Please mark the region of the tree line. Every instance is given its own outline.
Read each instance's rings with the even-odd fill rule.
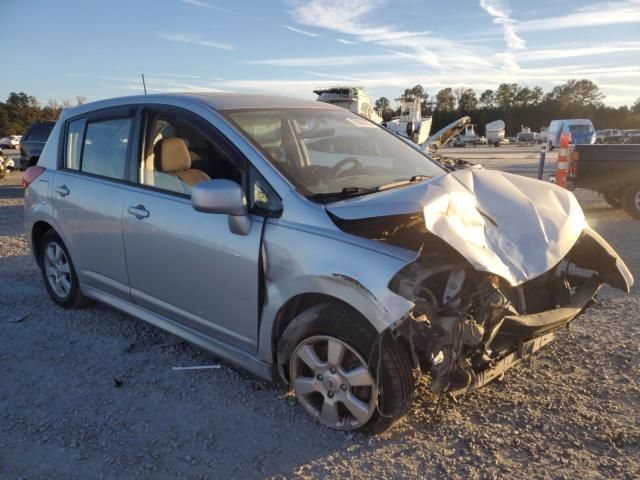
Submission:
[[[76,97],[75,101],[70,100],[66,100],[61,103],[54,100],[50,100],[45,104],[40,104],[35,97],[22,92],[18,93],[12,91],[5,102],[0,102],[0,137],[16,134],[20,135],[23,134],[27,127],[33,123],[39,121],[56,121],[64,108],[75,106],[86,102],[86,97],[80,96]]]
[[[640,98],[631,106],[611,107],[604,104],[605,97],[595,83],[587,79],[577,80],[573,79],[545,93],[540,86],[531,87],[510,83],[500,84],[495,90],[487,89],[479,94],[470,88],[461,87],[455,88],[447,87],[430,96],[420,84],[406,89],[400,96],[412,96],[422,98],[422,115],[433,115],[432,132],[436,131],[464,115],[468,115],[477,126],[478,133],[483,134],[485,124],[498,119],[505,121],[508,135],[515,135],[524,126],[538,132],[541,127],[548,126],[551,120],[563,118],[590,118],[597,129],[612,128],[640,128]],[[87,99],[79,95],[74,101],[66,100],[61,103],[51,99],[45,104],[39,103],[36,98],[25,93],[11,92],[5,102],[0,102],[0,136],[23,133],[31,123],[44,120],[57,120],[62,109],[84,103]],[[399,113],[399,108],[393,110],[390,100],[381,96],[374,105],[386,122]]]
[[[604,104],[605,96],[593,81],[585,79],[578,80],[572,79],[545,93],[541,87],[520,86],[516,83],[502,83],[495,90],[487,89],[478,95],[473,89],[462,87],[455,88],[447,87],[430,96],[420,84],[405,90],[400,97],[417,97],[422,99],[422,115],[433,115],[432,133],[463,116],[470,116],[473,123],[478,125],[477,132],[483,134],[486,123],[500,119],[506,122],[507,135],[514,135],[524,127],[528,127],[535,131],[539,131],[541,127],[548,126],[552,119],[571,118],[590,118],[597,129],[612,128],[640,128],[640,98],[631,106],[611,107]],[[399,108],[393,110],[390,100],[381,96],[374,105],[386,122],[400,113]]]

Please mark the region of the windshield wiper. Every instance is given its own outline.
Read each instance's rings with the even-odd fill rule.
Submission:
[[[341,191],[335,192],[325,192],[313,194],[307,197],[312,200],[316,200],[336,198],[346,198],[354,196],[362,195],[370,193],[374,193],[380,191],[380,187],[371,188],[357,187],[344,187]]]
[[[378,191],[380,191],[397,187],[414,183],[422,182],[423,180],[432,178],[431,176],[419,174],[420,175],[415,175],[406,180],[401,180],[389,183],[389,184],[382,185],[378,187]]]

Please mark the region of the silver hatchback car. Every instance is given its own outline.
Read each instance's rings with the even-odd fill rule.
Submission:
[[[410,410],[418,373],[430,375],[432,392],[457,396],[483,386],[551,340],[554,332],[584,312],[603,282],[628,292],[634,279],[620,258],[587,224],[574,195],[556,186],[523,177],[474,167],[452,170],[388,131],[344,109],[317,102],[257,95],[179,94],[120,98],[64,110],[35,167],[28,169],[24,178],[26,231],[49,294],[63,308],[81,307],[90,299],[105,303],[186,339],[265,378],[281,379],[290,384],[300,404],[320,422],[334,429],[384,431]]]

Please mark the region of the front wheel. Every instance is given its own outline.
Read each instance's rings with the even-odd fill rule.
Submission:
[[[341,430],[362,430],[372,433],[378,433],[388,429],[407,413],[413,401],[415,384],[410,353],[387,333],[379,335],[368,322],[347,306],[335,303],[325,303],[311,308],[301,314],[286,328],[279,346],[279,358],[288,359],[288,372],[291,385],[298,401],[312,417],[328,427]]]
[[[623,191],[621,200],[622,206],[626,213],[632,217],[636,219],[640,220],[640,183],[636,183],[626,187]]]

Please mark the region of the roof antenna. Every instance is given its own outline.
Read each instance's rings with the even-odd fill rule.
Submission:
[[[142,80],[144,92],[145,95],[147,95],[147,91],[146,87],[145,78],[143,73],[141,73]]]

